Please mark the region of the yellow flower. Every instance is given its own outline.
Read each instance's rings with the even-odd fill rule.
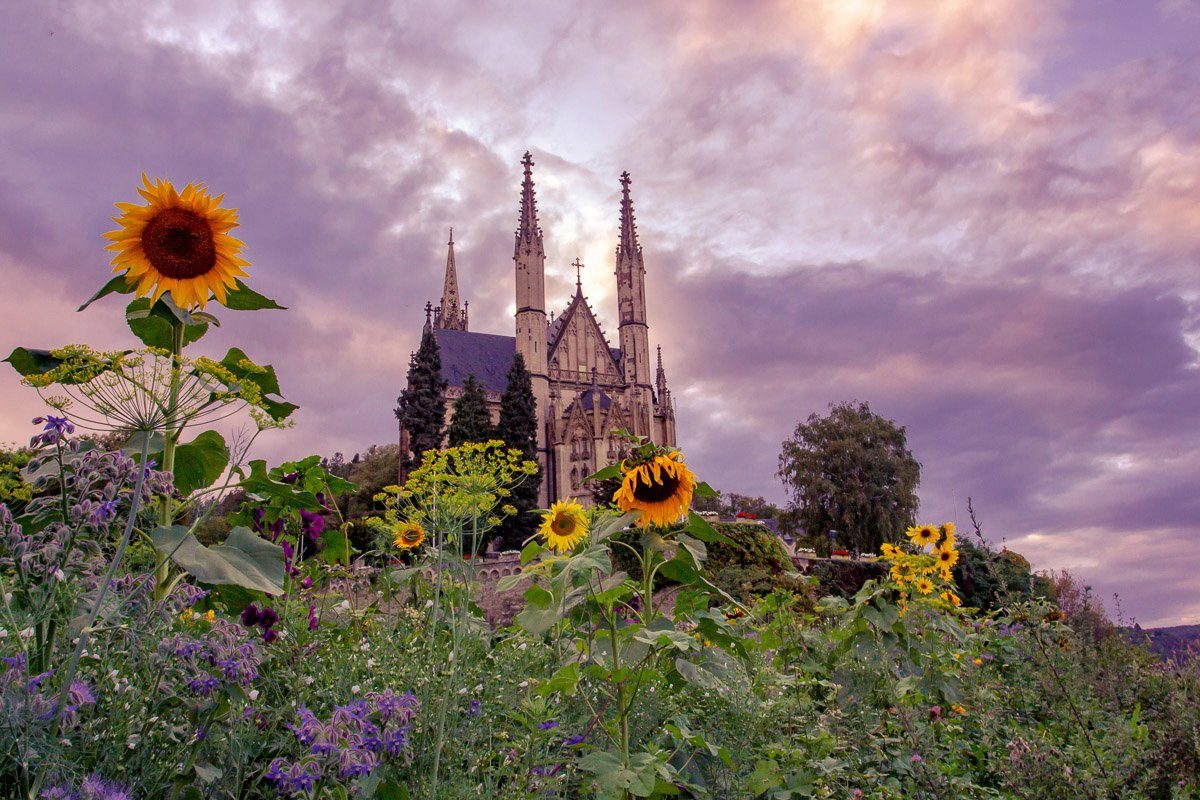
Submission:
[[[951,567],[947,566],[939,566],[938,571],[941,578],[945,581],[953,581],[953,571]]]
[[[882,557],[886,559],[894,558],[899,552],[895,546],[889,543],[883,543],[881,546]]]
[[[548,511],[543,512],[543,521],[539,528],[539,533],[547,545],[557,553],[567,553],[588,536],[588,522],[586,513],[579,503],[569,500],[554,502]]]
[[[980,666],[983,664],[982,659],[978,657],[976,657],[972,659],[972,661],[975,665]]]
[[[905,533],[913,543],[919,546],[933,545],[937,540],[939,534],[937,527],[929,525],[923,525],[911,527]]]
[[[406,520],[400,523],[395,530],[393,538],[395,546],[401,549],[412,549],[418,547],[424,542],[426,535],[423,529],[417,521]]]
[[[143,173],[143,187],[137,189],[148,204],[116,203],[122,214],[112,219],[122,227],[104,234],[112,242],[105,248],[117,252],[112,260],[113,272],[124,272],[128,286],[136,288],[137,297],[152,296],[154,301],[170,290],[174,302],[182,308],[204,307],[211,294],[224,305],[227,289],[233,288],[249,263],[238,255],[244,243],[228,234],[237,224],[237,210],[219,207],[224,194],[213,198],[203,184],[189,184],[179,193],[169,181],[158,179],[152,183]]]
[[[180,613],[179,618],[181,621],[186,622],[190,621],[195,615],[195,612],[191,609],[186,609]]]
[[[915,571],[911,564],[904,563],[892,567],[891,572],[892,578],[898,583],[903,584],[911,582],[916,578]]]
[[[215,611],[211,609],[206,611],[203,616],[205,620],[211,623],[215,621]]]
[[[956,704],[952,704],[950,707],[952,711],[960,715],[967,715],[967,710],[962,705]]]
[[[951,545],[940,544],[934,552],[940,567],[949,568],[953,567],[959,560],[959,552]]]
[[[945,601],[954,607],[959,607],[961,604],[961,600],[955,592],[947,591],[942,591],[939,596]]]
[[[933,592],[934,584],[928,578],[922,577],[916,581],[915,586],[918,592],[923,595],[927,595]]]
[[[951,522],[947,522],[942,525],[940,529],[942,537],[940,545],[945,546],[953,546],[956,542],[956,526]]]
[[[636,509],[642,512],[636,523],[640,528],[655,525],[667,526],[675,523],[688,511],[696,484],[695,476],[685,465],[678,450],[656,455],[648,462],[631,465],[622,463],[623,473],[622,485],[614,494],[613,499],[624,513]]]

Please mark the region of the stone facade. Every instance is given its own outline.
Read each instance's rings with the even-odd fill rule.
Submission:
[[[526,153],[513,258],[516,308],[514,337],[469,331],[466,302],[461,300],[451,231],[441,305],[426,305],[426,325],[432,329],[440,347],[443,377],[447,380],[448,418],[469,374],[482,381],[494,422],[498,419],[499,401],[515,351],[522,353],[530,373],[539,416],[538,458],[543,470],[540,504],[571,497],[589,505],[592,496],[582,480],[618,457],[622,446],[615,432],[623,429],[665,445],[676,445],[675,408],[663,365],[661,346],[653,366],[650,359],[643,254],[638,241],[628,172],[621,175],[620,228],[615,257],[618,309],[618,346],[614,348],[583,293],[576,260],[576,291],[561,314],[547,316],[545,293],[545,253],[543,231],[539,228],[530,153]]]

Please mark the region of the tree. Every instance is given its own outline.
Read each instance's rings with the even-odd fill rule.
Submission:
[[[447,431],[448,444],[453,448],[468,442],[485,442],[494,437],[494,432],[486,402],[486,398],[483,386],[473,374],[468,376],[463,385],[463,392],[455,402],[453,416]]]
[[[848,402],[832,406],[828,417],[813,415],[798,425],[792,437],[783,442],[778,473],[792,497],[794,510],[801,525],[818,546],[828,546],[827,531],[837,530],[837,546],[877,552],[882,542],[896,540],[915,520],[918,503],[916,491],[920,478],[920,466],[907,447],[906,428],[873,413],[867,403]]]
[[[439,349],[431,329],[425,328],[420,345],[410,362],[406,387],[400,395],[395,413],[400,423],[408,431],[411,453],[402,454],[409,464],[419,461],[424,450],[441,448],[445,415],[445,392],[447,384],[441,375],[441,365]]]
[[[507,375],[505,391],[502,395],[496,435],[509,447],[520,451],[527,458],[536,461],[537,431],[538,423],[536,403],[533,393],[531,377],[522,354],[516,352]],[[534,532],[538,521],[530,512],[537,507],[538,492],[542,478],[540,470],[536,475],[528,477],[513,492],[512,503],[517,509],[517,514],[505,518],[495,535],[505,548],[519,548],[524,540]]]

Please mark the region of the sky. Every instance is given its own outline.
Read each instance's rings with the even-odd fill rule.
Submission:
[[[216,355],[235,344],[278,370],[286,398],[301,405],[294,429],[264,433],[253,455],[269,459],[358,451],[396,439],[393,409],[430,300],[440,293],[448,227],[454,226],[458,272],[474,330],[512,334],[512,255],[523,152],[531,151],[548,256],[547,295],[551,309],[566,307],[580,257],[585,290],[607,330],[616,335],[613,266],[621,172],[629,170],[646,266],[651,344],[661,344],[687,462],[716,488],[785,500],[776,472],[781,442],[808,416],[852,399],[903,425],[922,468],[921,520],[966,525],[970,497],[988,538],[1024,554],[1037,569],[1069,569],[1114,610],[1147,626],[1200,622],[1200,58],[1200,4],[1194,0],[1030,0],[738,2],[379,2],[366,0],[155,2],[9,0],[0,25],[0,350],[81,342],[132,347],[116,296],[77,314],[74,309],[109,277],[103,239],[116,201],[133,201],[139,175],[205,182],[240,212],[252,287],[288,305],[288,311],[219,312],[223,324],[196,347]],[[24,442],[42,403],[11,374],[0,374],[0,441]]]

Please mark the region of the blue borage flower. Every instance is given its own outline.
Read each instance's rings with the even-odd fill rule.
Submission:
[[[298,742],[308,748],[308,754],[293,763],[279,757],[272,762],[264,776],[276,786],[280,794],[286,796],[306,791],[327,775],[346,779],[368,775],[387,759],[401,756],[408,748],[411,725],[421,705],[412,692],[398,694],[389,688],[335,707],[326,721],[305,706],[298,709],[296,722],[287,726]]]

